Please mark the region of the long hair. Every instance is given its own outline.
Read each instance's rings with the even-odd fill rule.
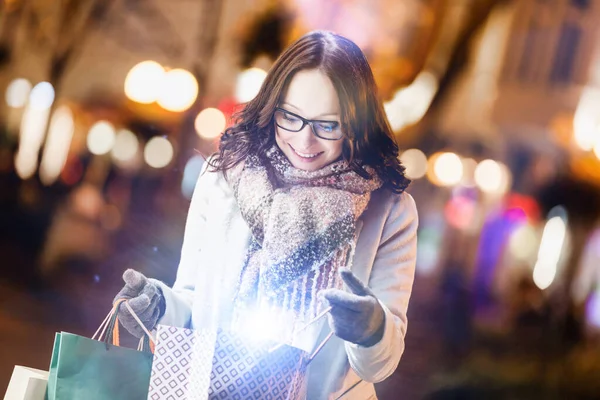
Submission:
[[[377,93],[377,88],[372,71],[364,54],[357,45],[345,37],[327,31],[314,31],[303,36],[284,51],[273,65],[256,97],[245,105],[243,109],[234,115],[235,124],[224,132],[221,138],[218,153],[211,161],[211,166],[214,171],[226,171],[243,161],[250,154],[263,154],[275,144],[275,130],[273,120],[274,110],[283,97],[290,81],[297,71],[309,69],[319,69],[331,80],[338,95],[341,109],[341,127],[344,134],[342,156],[356,173],[367,179],[368,175],[363,166],[371,166],[383,182],[383,186],[397,193],[402,192],[411,181],[404,176],[404,169],[398,158],[399,150]]]

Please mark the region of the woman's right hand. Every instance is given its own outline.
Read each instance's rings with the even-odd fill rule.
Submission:
[[[113,304],[118,300],[123,299],[127,300],[131,308],[148,330],[154,329],[158,321],[163,316],[165,309],[165,300],[161,290],[156,284],[147,278],[141,273],[132,269],[124,271],[123,278],[125,285],[115,298]],[[140,338],[144,335],[144,331],[125,306],[119,306],[118,317],[123,327],[135,337]]]

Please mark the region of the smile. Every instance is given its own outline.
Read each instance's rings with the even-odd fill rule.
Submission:
[[[324,152],[312,153],[304,153],[300,152],[295,149],[290,145],[290,148],[293,150],[296,155],[304,159],[312,159],[322,154]]]

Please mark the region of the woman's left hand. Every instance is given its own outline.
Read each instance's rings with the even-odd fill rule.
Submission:
[[[323,297],[327,300],[332,308],[328,317],[329,324],[334,333],[343,340],[368,347],[372,346],[379,342],[383,336],[385,323],[385,316],[383,308],[371,290],[346,268],[340,268],[340,275],[352,293],[337,289],[328,289],[322,292]]]

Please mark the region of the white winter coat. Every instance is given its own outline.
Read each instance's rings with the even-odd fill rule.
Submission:
[[[414,277],[418,218],[415,204],[409,193],[395,194],[385,189],[374,191],[367,209],[358,222],[359,235],[351,270],[360,279],[368,284],[381,303],[385,312],[385,329],[382,341],[368,348],[346,342],[334,336],[309,365],[308,400],[335,399],[344,393],[342,399],[376,399],[373,384],[389,377],[397,367],[404,349],[404,339],[407,327],[406,313]],[[231,189],[222,173],[205,171],[200,175],[190,205],[176,281],[172,289],[163,283],[159,283],[166,299],[166,311],[159,324],[195,328],[228,322],[232,295],[251,236],[250,230],[241,215]],[[303,337],[301,347],[307,349],[316,347],[330,330],[324,317],[314,329]]]

